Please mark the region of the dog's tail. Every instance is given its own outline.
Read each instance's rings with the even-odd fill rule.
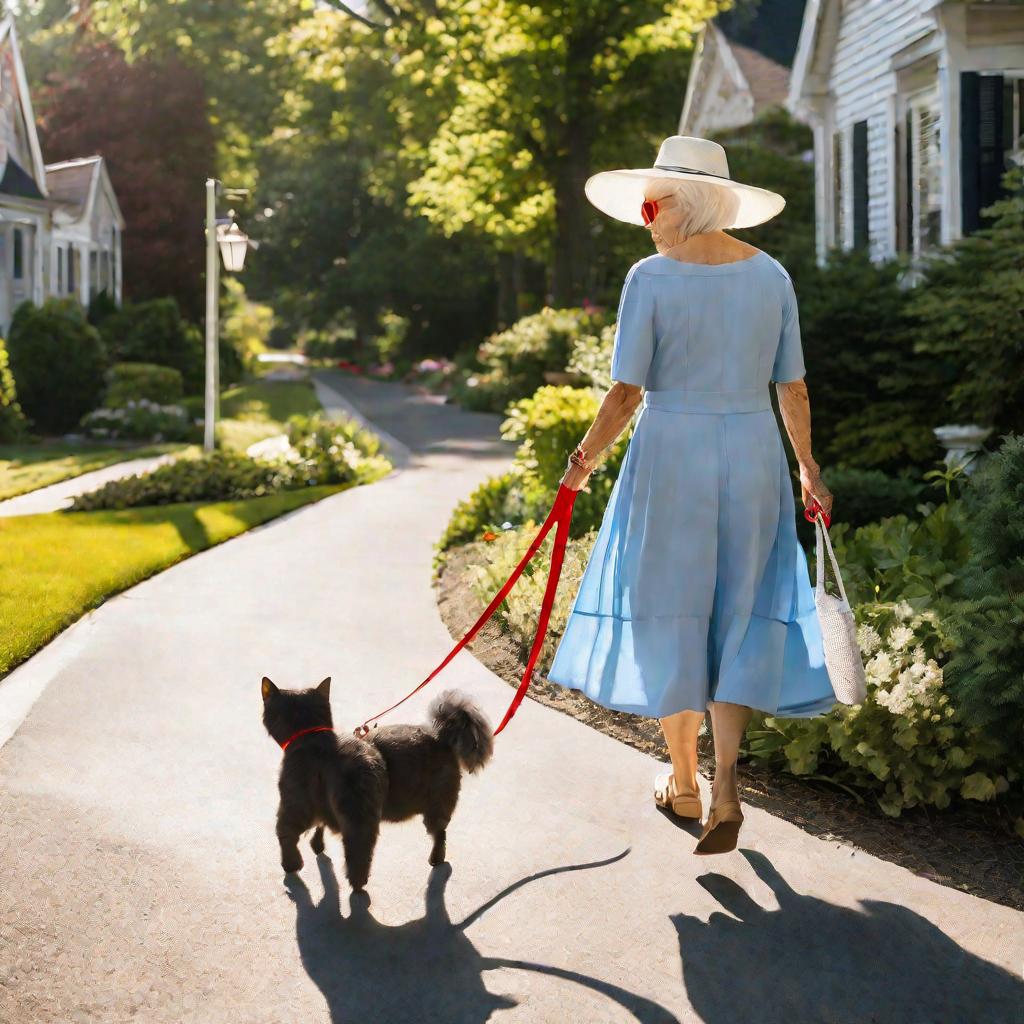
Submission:
[[[476,772],[488,762],[493,752],[493,739],[490,723],[477,703],[465,694],[454,690],[449,690],[440,694],[431,704],[428,712],[436,737],[451,749],[464,770],[471,773]]]

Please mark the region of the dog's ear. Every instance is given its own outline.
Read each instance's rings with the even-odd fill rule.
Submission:
[[[278,688],[276,686],[268,677],[264,676],[262,679],[261,687],[262,697],[264,702],[268,701],[271,697],[279,692]]]
[[[326,677],[315,689],[326,698],[329,699],[330,691],[331,677]]]

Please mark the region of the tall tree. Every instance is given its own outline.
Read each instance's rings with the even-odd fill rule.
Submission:
[[[214,166],[214,141],[202,83],[196,73],[174,57],[142,59],[129,66],[117,46],[86,34],[77,37],[34,95],[40,123],[41,144],[49,162],[101,153],[104,157],[126,221],[124,241],[124,284],[126,296],[136,299],[173,295],[189,315],[197,316],[201,310],[203,257],[202,184]]]

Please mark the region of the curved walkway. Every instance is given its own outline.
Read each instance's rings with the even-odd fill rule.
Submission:
[[[495,440],[497,417],[468,414],[390,385],[322,378],[411,449],[407,466],[379,483],[340,494],[187,561],[108,603],[90,618],[69,658],[58,657],[65,635],[17,672],[28,673],[47,655],[52,677],[28,718],[0,753],[0,1020],[232,1024],[300,1022],[712,1022],[1010,1022],[1021,1005],[1022,915],[934,884],[843,844],[821,841],[757,808],[748,808],[739,851],[718,857],[692,857],[696,828],[679,828],[652,807],[653,760],[554,711],[527,700],[484,773],[468,779],[449,836],[450,868],[427,868],[428,840],[418,823],[384,827],[370,884],[371,904],[350,903],[336,840],[320,863],[308,853],[300,882],[283,885],[273,831],[279,753],[260,725],[259,679],[265,673],[284,685],[308,685],[331,673],[336,721],[345,728],[397,697],[434,666],[452,643],[436,612],[431,580],[432,547],[457,499],[509,460],[510,448]],[[496,717],[512,690],[464,652],[438,682],[471,690]],[[397,718],[416,721],[431,694],[429,689]]]

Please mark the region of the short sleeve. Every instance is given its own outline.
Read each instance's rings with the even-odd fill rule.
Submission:
[[[611,363],[611,379],[644,387],[654,354],[655,340],[653,303],[645,276],[639,272],[638,265],[634,265],[627,274],[620,299]]]
[[[785,296],[783,302],[782,324],[779,342],[771,375],[771,379],[776,382],[791,382],[804,377],[806,372],[803,355],[796,295],[791,282],[787,275],[785,285]]]

